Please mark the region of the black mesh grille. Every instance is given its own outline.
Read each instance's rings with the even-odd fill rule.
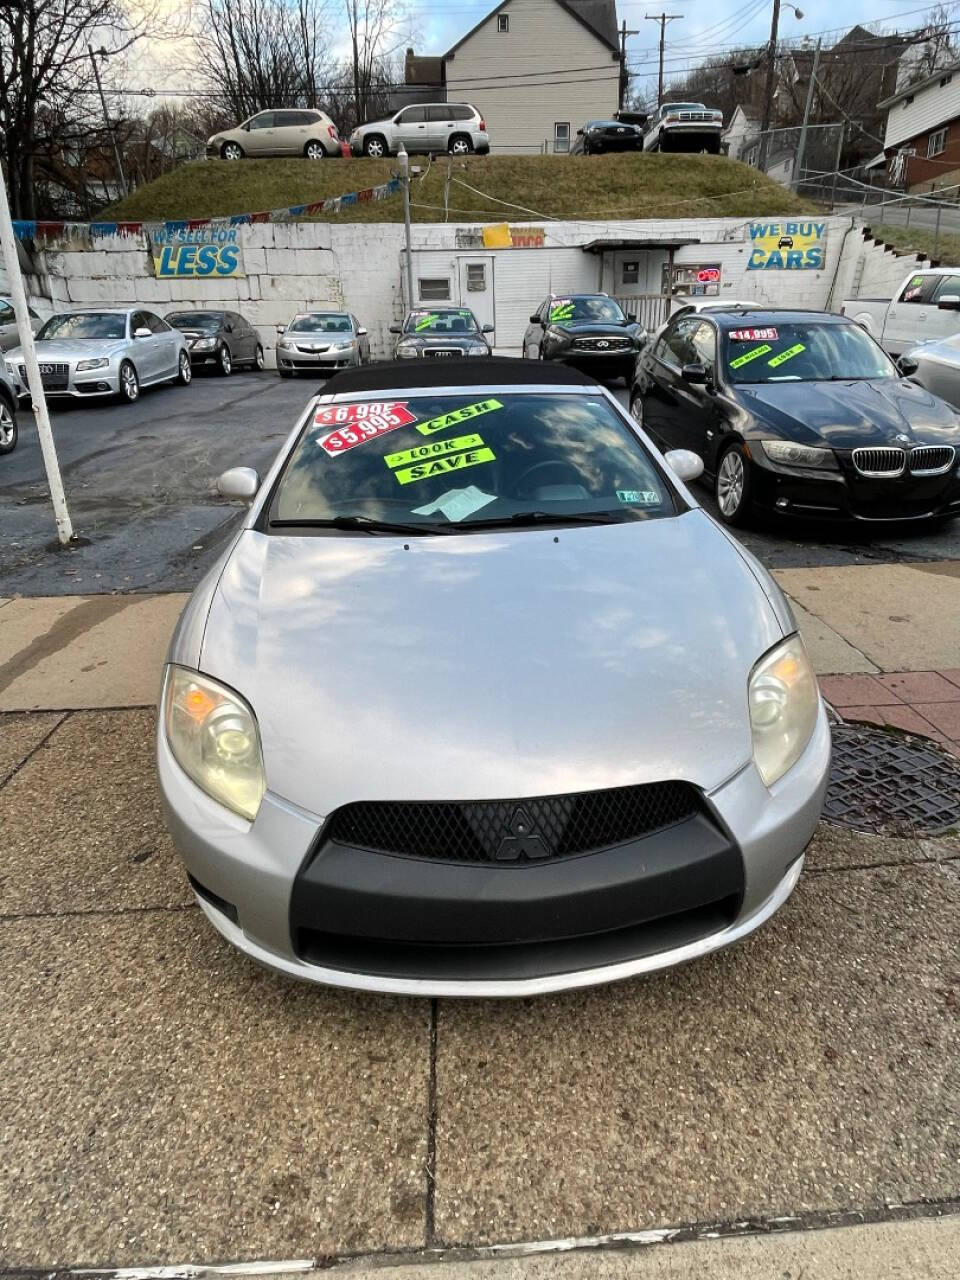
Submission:
[[[461,862],[519,863],[577,856],[636,839],[686,820],[704,810],[697,790],[686,782],[668,782],[571,794],[500,801],[456,802],[358,802],[344,806],[329,817],[323,840],[406,857]]]

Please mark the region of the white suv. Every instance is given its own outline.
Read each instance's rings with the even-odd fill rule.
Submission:
[[[236,160],[246,157],[304,156],[310,159],[322,159],[328,156],[341,156],[341,143],[336,126],[327,114],[316,109],[261,111],[233,129],[213,135],[206,143],[206,157]]]
[[[478,110],[469,104],[438,103],[412,105],[399,110],[394,116],[357,127],[350,136],[350,148],[355,155],[361,153],[374,158],[397,153],[402,146],[407,152],[424,154],[446,152],[461,155],[472,153],[487,154],[491,149],[485,123]]]

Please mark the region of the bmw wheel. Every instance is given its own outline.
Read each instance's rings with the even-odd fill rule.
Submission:
[[[124,361],[119,370],[119,393],[121,398],[128,403],[133,403],[138,400],[140,393],[140,388],[138,376],[132,362]]]
[[[259,343],[256,348],[256,351],[254,359],[254,368],[258,371],[263,371],[265,364],[263,348]]]
[[[326,152],[322,143],[316,140],[312,140],[306,144],[304,155],[311,160],[321,160],[326,158]]]
[[[749,462],[743,447],[734,443],[722,455],[718,467],[715,485],[715,494],[720,516],[724,523],[734,526],[743,526],[749,519],[751,504]]]
[[[4,398],[0,398],[0,455],[11,453],[16,446],[18,438],[18,426],[15,414]]]
[[[232,357],[228,346],[223,343],[218,352],[218,368],[221,375],[228,376],[232,373]]]
[[[387,150],[385,141],[380,135],[374,135],[369,137],[364,141],[363,150],[367,157],[376,159],[382,158],[387,154]]]
[[[223,144],[221,151],[221,156],[224,160],[228,160],[232,161],[241,159],[245,156],[243,149],[238,143],[230,141]]]
[[[641,396],[635,391],[631,394],[630,403],[630,413],[634,420],[639,426],[644,427],[643,402]]]
[[[186,350],[181,350],[178,361],[178,369],[176,380],[179,384],[184,386],[189,385],[192,380],[192,366],[189,354]]]

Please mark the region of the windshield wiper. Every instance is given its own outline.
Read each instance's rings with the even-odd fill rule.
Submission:
[[[414,524],[388,521],[362,515],[343,515],[330,518],[312,518],[270,519],[269,528],[324,528],[367,533],[373,535],[386,533],[419,536],[448,533],[452,527],[432,523]]]
[[[595,525],[619,522],[619,512],[569,513],[554,513],[538,510],[533,510],[475,521],[465,521],[457,527],[465,529],[536,526],[542,524],[568,525],[581,524]]]

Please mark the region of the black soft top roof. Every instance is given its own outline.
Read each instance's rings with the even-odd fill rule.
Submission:
[[[507,357],[477,358],[465,357],[451,360],[420,359],[385,362],[342,371],[327,381],[322,389],[322,394],[343,395],[374,391],[399,389],[412,391],[447,386],[486,386],[502,388],[512,386],[537,385],[576,386],[596,388],[598,384],[589,375],[563,365]]]

